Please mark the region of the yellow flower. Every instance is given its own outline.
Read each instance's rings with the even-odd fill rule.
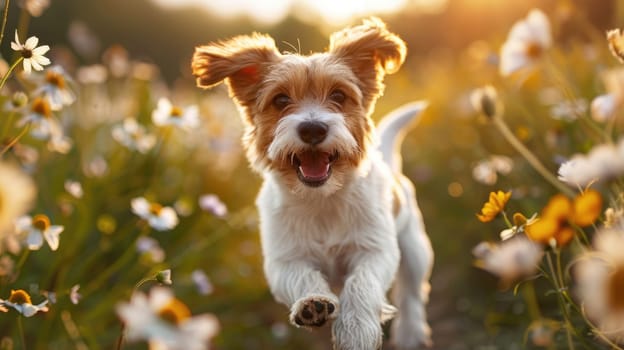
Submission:
[[[587,190],[575,198],[573,204],[573,223],[581,227],[592,225],[599,216],[602,210],[602,197],[597,191],[591,190]]]
[[[574,231],[571,225],[583,227],[591,225],[599,216],[602,209],[602,199],[599,193],[593,190],[587,190],[577,196],[572,200],[562,194],[558,194],[552,197],[542,211],[540,218],[536,221],[527,225],[525,231],[528,237],[534,241],[545,244],[555,244],[560,247],[571,241],[574,236]]]
[[[481,214],[477,214],[477,218],[482,222],[489,222],[493,220],[504,208],[511,196],[511,191],[508,192],[499,191],[495,192],[491,192],[489,196],[488,202],[486,202],[481,210]]]

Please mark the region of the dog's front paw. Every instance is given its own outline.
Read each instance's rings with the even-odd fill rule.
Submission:
[[[381,325],[377,318],[357,317],[357,315],[348,315],[346,318],[343,313],[334,323],[332,328],[333,350],[381,350],[383,333]]]
[[[338,312],[338,302],[337,298],[319,295],[305,297],[299,300],[291,308],[290,320],[292,324],[298,327],[319,327],[325,324],[327,320],[335,318]]]

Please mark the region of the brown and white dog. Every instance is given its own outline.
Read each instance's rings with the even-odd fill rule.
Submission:
[[[425,313],[433,255],[417,204],[413,185],[401,172],[401,157],[397,152],[408,124],[423,110],[425,103],[412,103],[387,116],[376,129],[370,117],[377,99],[382,93],[384,75],[398,70],[406,57],[405,42],[389,31],[381,20],[372,17],[359,25],[332,34],[328,51],[307,56],[280,53],[271,37],[257,33],[197,47],[191,64],[199,87],[208,88],[225,81],[247,127],[243,140],[251,166],[264,177],[264,182],[257,199],[266,278],[275,298],[290,307],[290,322],[296,326],[313,329],[332,319],[333,346],[341,350],[364,350],[380,348],[382,341],[382,323],[397,314],[391,330],[391,340],[398,349],[411,349],[430,344],[430,332]],[[387,303],[386,294],[394,282],[392,301],[397,308]]]

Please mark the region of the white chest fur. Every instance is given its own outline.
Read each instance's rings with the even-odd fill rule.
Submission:
[[[347,186],[328,196],[316,193],[314,187],[303,193],[292,194],[279,184],[279,178],[267,175],[257,200],[261,221],[261,232],[264,256],[283,261],[304,260],[313,264],[333,282],[340,283],[341,277],[350,267],[350,258],[357,250],[372,251],[390,246],[396,247],[396,231],[390,203],[392,199],[391,188],[392,180],[388,178],[388,172],[384,163],[374,161],[367,174],[353,174],[353,181],[349,181]]]

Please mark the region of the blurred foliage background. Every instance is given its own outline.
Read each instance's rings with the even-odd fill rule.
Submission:
[[[52,47],[50,58],[76,77],[78,101],[63,117],[75,145],[67,156],[42,151],[33,175],[40,189],[35,212],[43,212],[65,227],[57,253],[44,249],[30,255],[22,272],[0,284],[0,297],[6,297],[10,289],[36,287],[61,294],[78,282],[84,298],[76,306],[61,298],[48,312],[25,322],[29,349],[70,349],[82,343],[93,349],[112,349],[121,329],[113,307],[128,297],[138,280],[164,268],[172,268],[175,294],[196,313],[214,313],[222,326],[213,346],[218,349],[329,349],[329,331],[310,333],[287,325],[287,309],[273,301],[263,277],[254,200],[261,179],[249,170],[239,143],[242,125],[224,87],[202,92],[195,88],[189,60],[196,45],[254,31],[270,33],[283,51],[296,47],[302,54],[325,49],[329,33],[360,20],[356,17],[344,23],[328,23],[312,12],[294,11],[276,23],[263,23],[246,16],[224,17],[194,8],[163,8],[148,0],[54,0],[41,17],[20,21],[20,9],[11,4],[7,36],[12,38],[12,28],[28,22],[28,32]],[[488,123],[478,118],[469,103],[469,92],[488,83],[501,88],[509,125],[555,174],[561,158],[590,147],[586,129],[550,117],[552,105],[540,98],[540,89],[558,86],[539,74],[521,84],[498,76],[498,51],[512,24],[536,6],[549,15],[559,50],[552,57],[581,98],[590,99],[603,91],[600,71],[615,64],[604,41],[604,30],[619,26],[624,18],[624,6],[616,0],[525,0],[519,1],[449,0],[428,11],[411,3],[397,13],[379,15],[408,44],[409,54],[403,69],[386,79],[387,88],[374,113],[376,119],[405,102],[425,98],[431,104],[420,124],[410,133],[404,145],[404,171],[417,185],[419,201],[436,256],[429,313],[436,349],[511,349],[534,348],[524,337],[530,320],[524,302],[509,290],[499,290],[496,278],[474,268],[471,250],[480,240],[497,238],[499,232],[474,218],[491,190],[513,190],[518,211],[537,212],[556,190],[545,183]],[[131,152],[110,139],[110,126],[131,115],[147,125],[157,100],[164,95],[180,104],[199,104],[202,125],[190,134],[161,131],[158,146],[146,156]],[[174,231],[151,233],[167,255],[160,263],[135,251],[135,240],[145,228],[130,211],[129,200],[142,195],[168,205],[177,203],[187,209]],[[111,68],[111,55],[121,52],[134,67],[132,74],[109,77],[95,83],[78,77],[82,68],[105,62]],[[493,154],[505,155],[513,159],[513,170],[490,185],[473,179],[474,165]],[[228,206],[228,214],[222,218],[198,209],[197,197],[212,192]],[[191,272],[202,268],[213,285],[209,295],[199,294],[192,283]],[[81,200],[69,197],[62,188],[66,179],[81,181],[85,194]],[[0,338],[15,335],[14,316],[0,313]],[[556,313],[555,300],[541,293],[544,313]],[[67,315],[77,328],[77,333],[68,332]],[[4,58],[12,57],[7,43],[1,49]],[[127,344],[126,349],[143,348],[143,344]],[[104,172],[96,169],[102,160],[106,164]]]

